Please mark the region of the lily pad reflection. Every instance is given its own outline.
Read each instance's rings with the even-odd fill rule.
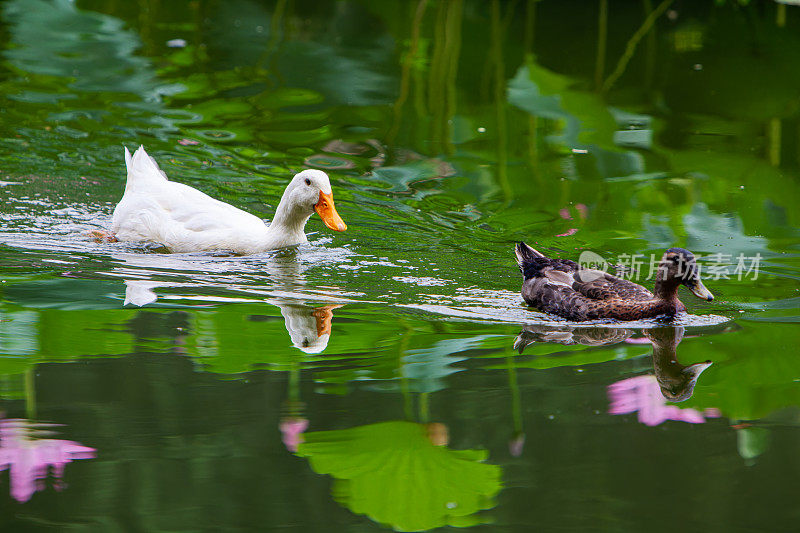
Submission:
[[[454,450],[447,448],[430,428],[439,424],[426,425],[402,421],[392,421],[339,430],[306,433],[297,454],[307,458],[316,473],[332,475],[336,480],[332,491],[336,500],[356,514],[363,514],[375,521],[401,531],[423,531],[447,525],[460,527],[476,525],[486,521],[476,513],[494,507],[494,498],[501,488],[501,467],[483,462],[487,457],[486,450]]]

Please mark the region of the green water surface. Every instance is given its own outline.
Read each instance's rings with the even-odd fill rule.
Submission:
[[[0,531],[424,531],[447,527],[468,531],[796,531],[800,520],[797,485],[800,467],[800,7],[769,1],[312,1],[8,0],[0,3]],[[225,254],[165,254],[155,247],[90,241],[88,231],[107,227],[125,184],[123,150],[142,144],[170,177],[269,220],[288,180],[302,167],[326,170],[347,232],[332,233],[315,217],[307,224],[308,245],[241,258]],[[680,292],[689,314],[676,320],[572,325],[524,306],[512,246],[520,239],[553,256],[575,259],[590,250],[612,265],[642,261],[633,274],[645,285],[651,259],[674,245],[697,254],[713,303]],[[657,385],[674,367],[712,361],[682,402],[666,402]]]

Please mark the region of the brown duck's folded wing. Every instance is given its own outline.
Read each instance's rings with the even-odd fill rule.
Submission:
[[[589,299],[600,300],[619,299],[640,301],[653,299],[654,295],[642,286],[598,270],[583,269],[572,274],[573,281],[572,288]]]
[[[583,320],[589,318],[588,314],[590,305],[593,301],[581,294],[565,283],[561,283],[546,275],[538,278],[526,280],[522,289],[522,295],[526,302],[542,311],[554,314],[573,320]]]

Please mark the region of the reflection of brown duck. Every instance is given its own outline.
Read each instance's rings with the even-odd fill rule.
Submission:
[[[703,371],[711,365],[711,360],[686,366],[679,363],[677,359],[676,350],[683,337],[684,327],[663,327],[643,330],[644,335],[653,343],[653,361],[654,371],[662,393],[665,399],[674,402],[685,401],[691,397],[698,378]]]
[[[521,355],[526,347],[537,342],[557,343],[567,345],[580,344],[590,346],[602,346],[622,342],[633,334],[633,330],[618,328],[578,327],[564,326],[525,325],[514,341],[514,347]]]

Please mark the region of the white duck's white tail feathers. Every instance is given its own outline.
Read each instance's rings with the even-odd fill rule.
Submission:
[[[131,173],[132,163],[132,157],[130,152],[127,147],[128,146],[124,146],[124,148],[126,167],[127,173]]]
[[[147,154],[143,146],[141,145],[132,156],[126,146],[125,149],[125,156],[127,171],[127,175],[126,190],[154,180],[161,181],[166,181],[168,176],[161,170],[155,160]]]

